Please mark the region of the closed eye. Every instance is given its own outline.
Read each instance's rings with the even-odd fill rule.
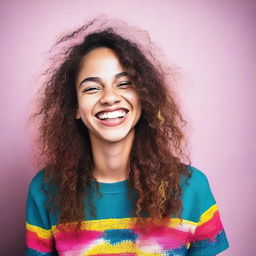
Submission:
[[[95,92],[100,89],[97,87],[88,87],[84,89],[83,88],[82,92],[94,93]]]
[[[118,85],[119,89],[120,87],[123,88],[127,88],[131,85],[133,84],[130,82],[123,82],[119,84]]]

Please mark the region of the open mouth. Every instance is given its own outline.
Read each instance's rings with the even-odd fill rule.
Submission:
[[[126,115],[129,111],[125,109],[117,109],[119,110],[111,111],[102,111],[96,114],[96,117],[100,120],[104,120],[120,118],[120,119],[125,117]]]

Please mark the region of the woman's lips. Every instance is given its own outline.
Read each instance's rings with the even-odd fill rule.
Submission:
[[[116,108],[114,109],[105,109],[100,111],[95,115],[96,117],[100,114],[102,113],[106,113],[110,112],[119,111],[120,110],[121,111],[125,111],[126,113],[130,111],[129,110],[125,108]]]
[[[97,113],[96,116],[98,119],[103,120],[107,119],[122,118],[126,115],[128,111],[124,109],[116,109],[118,110],[110,111],[102,111]]]
[[[127,117],[127,112],[124,117],[109,118],[105,119],[101,119],[97,118],[99,123],[105,126],[111,127],[116,126],[121,124],[125,121]]]

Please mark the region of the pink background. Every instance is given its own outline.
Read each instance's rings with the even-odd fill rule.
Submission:
[[[39,86],[38,76],[46,59],[46,52],[55,41],[58,35],[80,25],[88,19],[100,14],[106,14],[120,18],[135,26],[148,30],[152,38],[165,52],[169,60],[181,67],[182,76],[179,93],[185,116],[190,124],[189,129],[192,164],[205,172],[210,181],[213,192],[219,205],[222,218],[230,243],[230,249],[221,254],[228,256],[256,255],[255,243],[255,220],[256,212],[254,190],[256,145],[255,140],[256,124],[255,120],[256,70],[256,17],[256,2],[247,0],[198,0],[194,1],[170,0],[101,1],[77,0],[72,1],[34,0],[15,1],[1,0],[0,6],[1,32],[0,62],[1,78],[0,94],[1,114],[0,140],[1,144],[1,237],[1,255],[22,255],[24,251],[25,204],[29,182],[36,171],[32,161],[30,137],[26,123],[32,97]]]

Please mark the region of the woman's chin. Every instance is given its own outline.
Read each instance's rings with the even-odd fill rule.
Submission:
[[[112,131],[106,132],[106,131],[102,134],[93,134],[93,136],[90,136],[92,141],[94,140],[101,141],[104,143],[115,143],[129,140],[129,139],[133,138],[133,130],[131,131],[127,130],[129,131]]]

